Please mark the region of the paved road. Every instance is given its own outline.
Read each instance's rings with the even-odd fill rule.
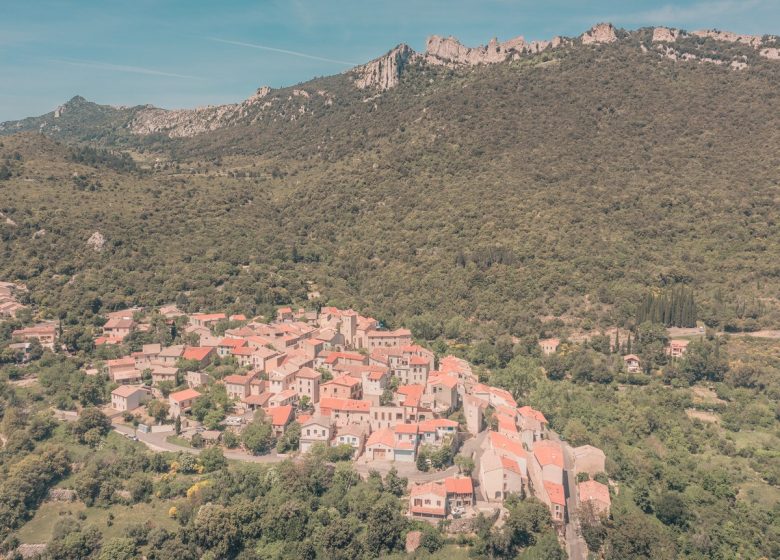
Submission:
[[[578,513],[579,509],[578,498],[576,488],[576,478],[574,472],[574,462],[573,449],[563,441],[565,472],[564,483],[566,494],[567,517],[565,527],[565,534],[568,556],[570,560],[587,560],[587,546],[584,540],[579,533],[579,522]]]
[[[170,432],[162,433],[145,433],[135,430],[131,427],[122,425],[114,425],[114,429],[118,432],[129,435],[135,434],[140,442],[144,443],[150,450],[161,452],[184,452],[198,455],[201,450],[189,447],[182,446],[168,442],[166,438],[172,434]],[[256,456],[239,451],[231,450],[224,450],[224,454],[227,459],[249,462],[260,463],[272,463],[281,462],[288,457],[275,454]]]

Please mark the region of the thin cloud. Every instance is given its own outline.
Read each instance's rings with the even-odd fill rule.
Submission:
[[[296,51],[294,51],[256,44],[210,37],[209,40],[220,43],[246,47],[280,53],[303,58],[353,67],[359,63],[350,62],[336,59],[327,58]]]
[[[76,66],[112,71],[147,75],[171,77],[183,79],[192,79],[199,80],[200,78],[193,76],[157,70],[148,68],[124,65],[120,65],[95,61],[75,59],[54,59],[55,62]]]

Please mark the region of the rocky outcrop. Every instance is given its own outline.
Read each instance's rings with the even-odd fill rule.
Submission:
[[[580,38],[583,44],[587,45],[594,44],[606,44],[616,42],[618,39],[614,26],[610,23],[599,23],[583,34]]]
[[[681,34],[680,30],[664,27],[657,27],[653,29],[652,43],[665,42],[675,42]]]
[[[102,252],[106,241],[104,236],[99,231],[95,231],[86,242],[87,247],[91,249],[96,252]]]
[[[764,48],[759,51],[760,56],[772,60],[780,60],[780,49],[776,48]]]
[[[426,49],[424,57],[426,62],[433,64],[450,66],[492,64],[517,59],[526,54],[537,54],[548,48],[557,48],[563,45],[565,41],[560,36],[548,41],[533,41],[529,43],[521,36],[499,43],[495,37],[487,45],[475,47],[466,47],[453,37],[442,37],[434,35],[427,40]]]
[[[354,83],[359,89],[376,89],[382,91],[395,87],[399,83],[403,70],[420,56],[412,48],[405,44],[400,44],[386,54],[364,65],[356,67],[351,71],[355,74]]]
[[[732,32],[715,30],[701,30],[691,32],[691,35],[703,38],[710,38],[719,41],[744,44],[758,49],[763,43],[762,37],[758,36],[737,34]]]
[[[248,116],[251,108],[264,104],[263,100],[273,91],[267,86],[263,86],[257,90],[255,94],[240,103],[201,107],[192,109],[167,110],[154,107],[147,107],[138,112],[128,126],[132,133],[140,135],[147,135],[157,133],[162,133],[172,138],[193,136],[225,127],[235,120]]]

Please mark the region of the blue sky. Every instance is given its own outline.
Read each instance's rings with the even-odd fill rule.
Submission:
[[[262,85],[276,87],[294,84],[317,76],[333,74],[374,58],[402,41],[421,51],[429,34],[454,35],[467,45],[485,44],[493,35],[502,40],[520,35],[529,40],[562,35],[575,36],[601,20],[629,29],[660,24],[690,29],[717,28],[752,34],[780,34],[780,0],[696,0],[671,2],[643,0],[395,0],[389,3],[372,0],[207,0],[0,0],[0,121],[45,113],[76,94],[101,103],[129,105],[148,103],[168,108],[232,102],[245,98]]]

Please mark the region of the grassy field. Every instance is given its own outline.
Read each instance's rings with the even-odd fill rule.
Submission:
[[[93,507],[87,507],[81,502],[51,502],[41,505],[34,517],[19,530],[18,535],[21,543],[43,543],[49,541],[54,526],[58,520],[66,516],[78,516],[82,511],[87,518],[83,521],[88,525],[97,525],[107,538],[120,537],[125,535],[128,527],[138,523],[150,522],[156,525],[170,529],[174,529],[177,525],[176,521],[168,517],[167,513],[170,505],[167,501],[154,500],[148,503],[141,503],[130,506],[120,505],[115,505],[108,509]],[[113,513],[114,517],[112,524],[108,525],[109,512]]]

